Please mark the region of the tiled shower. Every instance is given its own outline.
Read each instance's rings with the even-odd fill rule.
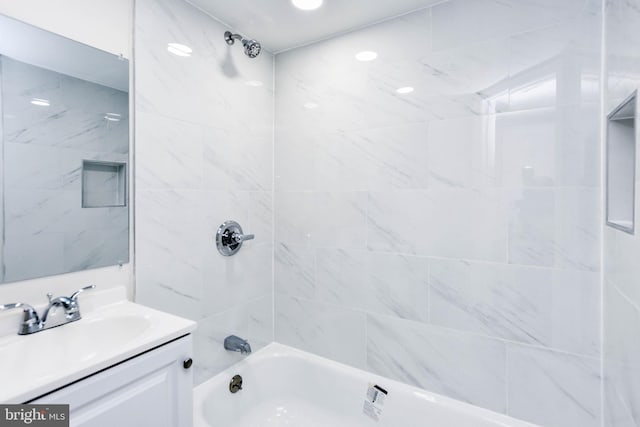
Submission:
[[[195,337],[196,382],[201,383],[243,357],[225,352],[220,343],[231,332],[249,339],[255,351],[273,340],[375,373],[545,426],[635,426],[640,417],[638,363],[640,348],[632,337],[640,316],[635,257],[640,247],[636,238],[603,226],[602,155],[603,117],[637,86],[640,63],[633,55],[640,42],[636,28],[640,12],[634,2],[583,0],[451,0],[320,42],[251,60],[221,42],[224,25],[182,0],[137,1],[135,34],[136,290],[139,302],[199,321]],[[221,258],[214,249],[215,228],[231,218],[257,237],[235,257]],[[166,53],[169,38],[192,46],[194,55],[183,59]]]

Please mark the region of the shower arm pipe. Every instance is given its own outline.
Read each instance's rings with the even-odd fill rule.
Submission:
[[[231,33],[230,31],[226,31],[225,34],[225,39],[227,43],[227,44],[232,45],[234,44],[236,40],[241,41],[245,38],[242,35],[238,34]]]

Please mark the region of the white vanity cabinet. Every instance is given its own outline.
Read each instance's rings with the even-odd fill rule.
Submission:
[[[40,404],[70,404],[70,426],[75,427],[142,427],[146,426],[163,427],[192,427],[192,403],[193,369],[187,361],[192,357],[192,335],[187,335],[118,364],[30,402]]]

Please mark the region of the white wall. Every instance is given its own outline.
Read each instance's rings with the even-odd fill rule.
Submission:
[[[109,52],[131,58],[132,32],[132,0],[59,0],[55,1],[39,0],[0,0],[0,13]],[[132,262],[121,267],[115,266],[0,285],[0,303],[26,302],[41,308],[46,304],[46,292],[51,292],[55,295],[67,295],[77,289],[90,283],[102,289],[118,286],[126,286],[129,297],[133,297],[134,283]],[[7,313],[1,314],[2,318],[15,317],[17,322],[19,313]],[[33,263],[38,263],[39,259],[33,259]],[[130,251],[133,255],[133,245]]]

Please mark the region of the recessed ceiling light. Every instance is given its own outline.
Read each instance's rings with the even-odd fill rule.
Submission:
[[[414,91],[414,88],[409,86],[405,87],[403,87],[396,89],[396,91],[399,94],[406,94],[410,93]]]
[[[167,48],[168,51],[176,56],[187,57],[191,56],[192,52],[193,52],[191,48],[190,47],[183,44],[177,43],[168,43]]]
[[[323,0],[292,0],[292,4],[296,7],[302,10],[314,10],[318,8],[323,4]]]
[[[253,87],[258,87],[263,86],[263,82],[256,80],[250,80],[245,82],[245,85]]]
[[[46,99],[37,98],[33,98],[30,102],[31,102],[31,104],[38,106],[46,106],[46,107],[50,106],[50,101]]]
[[[303,105],[305,109],[314,109],[319,107],[320,106],[316,103],[312,102],[308,102]]]
[[[108,121],[110,121],[117,122],[121,120],[121,115],[117,113],[105,113],[107,114],[103,117]]]
[[[372,61],[376,59],[378,55],[376,52],[372,51],[361,51],[355,55],[355,58],[360,61]]]

